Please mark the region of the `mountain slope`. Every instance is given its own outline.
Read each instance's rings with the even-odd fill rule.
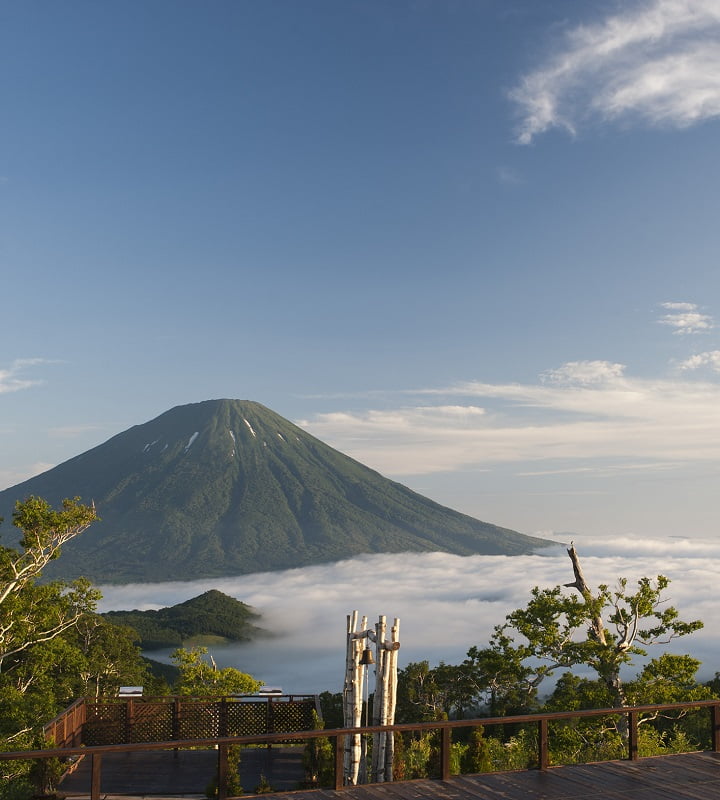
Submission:
[[[523,554],[548,542],[488,524],[444,507],[384,477],[325,444],[262,405],[251,401],[215,400],[172,408],[152,421],[131,428],[99,446],[0,494],[0,512],[9,522],[14,501],[34,493],[56,503],[64,497],[78,495],[86,502],[95,501],[101,520],[65,548],[62,558],[46,570],[48,575],[68,577],[83,575],[102,582],[160,581],[240,574],[334,561],[362,553],[442,550],[458,554]],[[5,541],[11,526],[3,525]]]

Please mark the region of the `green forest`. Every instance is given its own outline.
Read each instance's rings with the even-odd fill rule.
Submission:
[[[44,566],[60,556],[62,545],[85,531],[96,519],[95,508],[69,498],[57,509],[41,498],[31,497],[17,504],[12,521],[22,534],[18,548],[0,547],[0,735],[3,751],[18,751],[51,746],[42,736],[42,725],[77,698],[112,698],[122,685],[143,685],[146,694],[221,695],[257,692],[261,682],[233,668],[218,669],[205,647],[193,645],[193,637],[209,634],[231,640],[257,636],[257,613],[247,605],[214,591],[166,610],[97,614],[98,590],[85,580],[43,582]],[[683,620],[678,610],[664,599],[670,580],[661,575],[592,588],[585,580],[577,552],[568,549],[575,580],[564,586],[532,589],[527,603],[497,624],[488,643],[470,647],[461,665],[411,663],[399,672],[396,723],[507,716],[545,710],[612,708],[717,698],[719,680],[702,685],[696,678],[700,662],[691,656],[667,652],[664,646],[703,627],[700,620]],[[515,723],[499,726],[471,726],[452,740],[452,769],[457,773],[529,767],[537,758],[536,726]],[[599,718],[552,723],[553,764],[621,758],[627,747],[628,732],[624,714]],[[640,717],[639,746],[642,756],[709,748],[710,726],[698,712],[671,715],[647,712]],[[437,732],[396,735],[395,777],[404,779],[436,774],[439,755]],[[0,761],[3,781],[0,797],[22,800],[52,789],[29,761]],[[155,676],[140,653],[143,646],[160,643],[177,647],[172,656],[175,668],[172,676]],[[319,782],[327,781],[332,762],[327,739],[308,745],[307,762]],[[324,728],[342,727],[342,696],[326,692],[321,696]]]
[[[171,647],[178,647],[211,637],[219,641],[248,641],[262,634],[262,630],[253,624],[260,617],[250,606],[216,590],[210,590],[201,595],[171,607],[154,610],[112,611],[103,613],[102,618],[117,626],[126,626],[132,628],[138,636],[140,649],[149,650]]]

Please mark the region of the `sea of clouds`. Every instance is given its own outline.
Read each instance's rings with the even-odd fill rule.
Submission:
[[[218,579],[102,587],[101,611],[124,609],[153,609],[178,603],[214,588],[253,606],[263,616],[259,624],[274,635],[251,643],[211,648],[219,667],[233,666],[289,693],[341,691],[344,671],[346,616],[355,609],[368,616],[371,626],[380,614],[400,619],[400,668],[413,661],[459,664],[471,645],[484,646],[494,628],[508,612],[525,604],[533,586],[553,586],[573,581],[572,568],[564,546],[557,546],[529,556],[456,556],[444,553],[367,555],[333,564]],[[702,631],[671,643],[672,652],[690,653],[704,663],[699,675],[707,680],[720,670],[720,543],[688,539],[583,541],[579,538],[574,541],[589,585],[615,584],[620,577],[626,577],[631,588],[643,576],[667,575],[672,581],[665,594],[667,603],[677,607],[683,620],[700,619],[706,624]],[[167,661],[169,650],[151,655]]]

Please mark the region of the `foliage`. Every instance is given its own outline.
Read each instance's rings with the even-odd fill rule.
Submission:
[[[412,738],[406,742],[402,752],[403,762],[403,771],[405,780],[424,778],[428,776],[429,766],[432,756],[432,745],[431,738],[428,734]]]
[[[497,626],[487,648],[471,647],[465,660],[457,667],[443,663],[432,669],[426,661],[409,664],[398,676],[398,722],[431,721],[448,716],[459,719],[486,714],[493,717],[526,713],[537,710],[554,711],[660,704],[709,698],[720,688],[720,678],[707,687],[698,683],[696,675],[700,662],[690,656],[665,653],[649,659],[647,648],[699,630],[701,621],[682,622],[676,609],[665,602],[664,595],[670,581],[665,577],[641,578],[632,590],[622,578],[613,589],[601,584],[595,593],[588,588],[573,547],[569,551],[576,580],[564,587],[534,588],[527,605],[508,614],[505,623]],[[572,763],[624,757],[627,751],[627,716],[618,714],[550,723],[552,763]],[[458,742],[462,770],[522,769],[537,762],[537,733],[532,726],[507,725],[490,727],[483,737],[475,731],[468,741]],[[639,746],[642,754],[669,753],[709,745],[707,721],[696,711],[677,713],[645,713],[639,717]],[[406,737],[398,749],[396,775],[420,777],[432,770],[437,751],[431,735]],[[548,677],[555,678],[554,688],[543,706],[539,701],[539,686]],[[620,670],[630,666],[635,658],[642,661],[633,679],[621,679]]]
[[[18,549],[0,546],[0,742],[3,750],[19,750],[45,746],[41,727],[73,700],[87,693],[97,696],[116,692],[119,684],[129,678],[140,679],[145,672],[130,632],[105,623],[93,612],[100,593],[82,578],[70,583],[59,582],[41,583],[44,568],[60,555],[61,547],[82,533],[96,519],[95,508],[82,505],[77,498],[63,501],[59,509],[54,509],[43,499],[30,497],[16,505],[12,520],[21,533]],[[50,791],[63,765],[52,759],[29,764],[25,762],[2,762],[3,779],[2,797],[20,797],[35,785],[35,791]]]
[[[322,720],[324,724],[323,727],[330,729],[335,729],[344,727],[343,703],[343,696],[341,692],[333,693],[326,691],[319,695]]]
[[[30,497],[26,501],[17,503],[13,518],[14,523],[21,531],[20,550],[0,546],[0,671],[6,672],[22,661],[24,652],[35,645],[53,639],[75,624],[86,613],[94,609],[100,594],[83,578],[69,584],[58,582],[42,585],[36,582],[46,565],[59,556],[61,547],[86,529],[96,517],[94,509],[80,504],[78,499],[64,500],[60,511],[52,509],[48,503],[40,498]]]
[[[462,756],[460,770],[463,774],[488,772],[492,771],[492,755],[488,740],[485,736],[483,726],[478,726],[472,729],[469,739],[469,742]]]
[[[0,720],[0,737],[5,749],[19,749],[30,746],[36,733],[38,721],[51,719],[60,705],[72,697],[74,673],[82,656],[63,637],[87,614],[92,612],[100,594],[82,579],[69,584],[58,582],[43,585],[37,582],[48,562],[58,557],[62,546],[85,530],[96,517],[94,509],[80,504],[78,499],[64,501],[61,510],[54,510],[43,499],[31,497],[16,506],[12,520],[21,532],[19,550],[0,546],[0,702],[4,711]]]
[[[130,626],[139,634],[141,648],[148,650],[177,646],[198,635],[213,635],[232,641],[248,641],[261,632],[252,622],[260,617],[250,606],[216,590],[210,590],[197,597],[171,607],[144,611],[107,611],[103,616],[114,624]]]
[[[497,626],[491,645],[506,653],[511,653],[527,672],[525,679],[527,685],[535,688],[558,669],[588,668],[594,671],[609,693],[613,706],[621,707],[628,704],[620,672],[624,665],[632,663],[633,656],[647,656],[647,646],[667,642],[702,628],[701,621],[682,622],[675,607],[666,604],[663,592],[669,584],[668,578],[659,574],[655,580],[644,577],[638,581],[636,591],[629,590],[626,578],[621,578],[614,589],[602,584],[593,595],[584,578],[573,546],[568,550],[577,580],[565,586],[575,588],[579,594],[570,594],[558,586],[547,589],[534,588],[527,605],[508,614],[504,625]],[[687,678],[687,670],[677,670],[678,663],[667,660],[654,662],[656,671],[666,667],[672,667],[660,676],[666,684]],[[513,634],[520,634],[519,644],[514,642]]]
[[[29,769],[28,777],[35,790],[37,796],[47,796],[55,791],[65,770],[65,766],[59,758],[46,758],[42,759],[34,759]],[[38,749],[51,748],[56,744],[51,740],[45,741],[40,737],[36,738],[35,745]]]
[[[524,665],[516,650],[509,645],[509,640],[502,639],[497,641],[495,648],[471,648],[462,664],[455,666],[441,662],[438,667],[430,668],[428,661],[412,662],[398,672],[397,711],[397,722],[430,721],[446,717],[458,719],[474,717],[484,713],[496,716],[529,712],[535,708],[537,690],[530,680],[531,669]]]
[[[232,667],[218,669],[211,656],[209,662],[203,658],[209,653],[206,647],[196,647],[188,650],[180,648],[172,653],[171,657],[179,670],[179,676],[174,688],[177,694],[188,696],[222,696],[236,694],[253,694],[264,684],[251,676]]]
[[[308,740],[303,751],[303,764],[305,772],[305,780],[301,788],[311,788],[333,786],[334,780],[334,748],[328,737],[320,737]],[[313,728],[319,730],[326,727],[323,721],[314,710],[312,714]]]
[[[71,635],[70,640],[84,656],[77,672],[81,685],[76,694],[95,698],[115,696],[122,685],[147,685],[149,681],[149,671],[141,656],[136,633],[131,628],[112,624],[98,615],[88,615],[80,620]]]

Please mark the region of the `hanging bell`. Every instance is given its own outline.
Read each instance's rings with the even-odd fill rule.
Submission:
[[[370,665],[375,663],[375,661],[372,650],[371,648],[365,648],[362,653],[359,664],[365,666]]]

